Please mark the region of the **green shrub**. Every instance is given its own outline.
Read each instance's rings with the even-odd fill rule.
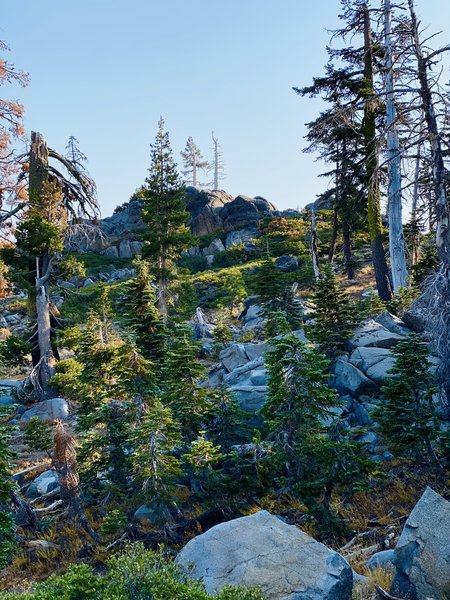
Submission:
[[[19,336],[11,335],[2,342],[0,342],[0,359],[5,363],[12,366],[18,366],[26,364],[28,355],[31,351],[31,344]]]
[[[50,425],[36,416],[31,418],[25,426],[24,435],[24,441],[27,447],[32,450],[44,451],[48,453],[53,446],[53,430]]]
[[[203,583],[189,578],[181,568],[164,559],[161,552],[156,553],[145,550],[141,543],[129,547],[125,553],[108,561],[108,572],[102,576],[95,575],[91,567],[85,564],[73,565],[65,575],[51,576],[46,582],[38,584],[33,592],[22,594],[7,594],[3,600],[11,600],[18,598],[24,600],[185,600],[213,600],[212,596],[206,593]],[[258,591],[234,587],[227,587],[214,596],[215,600],[265,600]]]

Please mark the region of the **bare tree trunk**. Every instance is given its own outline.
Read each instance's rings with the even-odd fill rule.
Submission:
[[[406,261],[406,251],[405,240],[403,235],[402,218],[401,164],[401,155],[396,121],[397,115],[394,99],[394,85],[393,68],[391,22],[392,17],[391,0],[384,0],[385,22],[385,56],[386,78],[386,106],[387,128],[388,168],[389,182],[388,191],[389,244],[393,290],[397,293],[401,287],[406,287],[408,276]]]
[[[330,243],[330,247],[328,257],[330,264],[332,264],[334,260],[338,231],[338,211],[336,206],[333,213],[333,224],[332,237]]]
[[[372,259],[378,293],[382,300],[391,300],[392,294],[388,269],[382,239],[381,204],[378,177],[378,152],[376,140],[376,106],[374,96],[372,43],[370,17],[368,6],[364,3],[363,7],[364,25],[364,45],[365,49],[364,66],[364,83],[362,91],[363,98],[365,99],[363,127],[365,150],[365,158],[367,178],[368,224],[372,250]]]
[[[442,265],[447,271],[450,267],[450,233],[449,229],[450,221],[449,210],[445,186],[445,174],[441,143],[433,100],[431,87],[428,76],[429,64],[428,59],[424,56],[419,37],[419,29],[413,0],[408,0],[411,20],[413,42],[418,68],[418,77],[420,85],[420,93],[431,150],[434,191],[435,192],[434,205],[436,216],[436,240]]]
[[[315,209],[313,205],[311,212],[311,247],[312,263],[314,275],[316,279],[320,279],[320,272],[318,256],[317,247],[317,241],[316,220]]]
[[[353,264],[353,260],[351,238],[351,234],[350,227],[347,221],[343,221],[342,225],[343,241],[343,251],[346,271],[347,273],[347,277],[349,280],[354,279],[355,273]]]
[[[49,387],[48,381],[54,374],[54,364],[55,360],[53,354],[51,340],[50,306],[49,299],[48,281],[51,273],[52,265],[50,261],[47,261],[47,270],[40,277],[39,258],[36,258],[36,309],[37,321],[38,343],[40,359],[39,372],[39,380],[42,390],[42,395],[41,399],[44,399],[47,395]]]
[[[411,265],[416,265],[420,257],[419,228],[417,213],[418,206],[419,190],[420,167],[421,157],[421,145],[418,145],[415,168],[413,192],[412,201],[411,220],[412,232]]]

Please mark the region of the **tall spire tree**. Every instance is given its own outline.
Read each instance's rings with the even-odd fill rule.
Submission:
[[[385,80],[386,92],[386,114],[388,162],[388,174],[389,178],[388,195],[389,243],[393,292],[398,292],[401,288],[407,286],[408,273],[406,263],[406,248],[402,223],[402,191],[401,168],[401,155],[399,137],[397,125],[397,112],[394,93],[394,75],[392,41],[392,9],[391,0],[384,0],[385,51],[385,60],[386,76]]]
[[[213,189],[218,191],[219,187],[220,180],[224,178],[224,168],[222,158],[222,154],[221,149],[218,138],[214,137],[214,132],[212,132],[214,159],[210,166],[210,170],[213,170]]]
[[[144,199],[143,221],[149,226],[145,235],[146,241],[143,252],[151,261],[152,266],[151,270],[156,279],[158,290],[158,304],[159,312],[164,321],[167,321],[169,291],[168,287],[174,260],[184,248],[188,247],[191,239],[191,235],[187,223],[190,214],[186,211],[185,196],[185,188],[181,181],[173,158],[173,154],[163,118],[161,117],[158,124],[158,131],[154,142],[151,146],[151,164],[146,182],[147,186]]]
[[[195,187],[203,184],[199,184],[197,175],[199,170],[205,171],[209,166],[208,161],[205,161],[199,149],[194,142],[192,137],[190,136],[187,141],[184,151],[179,152],[183,159],[183,164],[185,168],[183,173],[187,178],[187,183],[189,183]]]

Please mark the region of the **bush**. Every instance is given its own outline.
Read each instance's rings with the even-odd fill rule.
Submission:
[[[85,564],[73,565],[65,575],[51,576],[46,582],[38,584],[33,592],[18,595],[10,594],[5,595],[3,600],[11,600],[18,598],[24,600],[169,600],[213,600],[212,596],[206,593],[203,583],[189,578],[181,568],[164,559],[161,552],[156,553],[145,550],[141,543],[129,547],[125,553],[108,561],[108,572],[102,576],[95,575],[91,567]],[[227,587],[215,596],[215,600],[265,600],[259,591],[233,587]]]
[[[15,335],[10,335],[2,342],[0,342],[0,357],[4,363],[13,366],[19,366],[27,363],[27,356],[31,351],[31,344],[27,341],[20,337]]]

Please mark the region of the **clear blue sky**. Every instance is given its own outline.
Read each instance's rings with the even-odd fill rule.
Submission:
[[[291,86],[309,84],[313,76],[321,74],[327,57],[325,47],[330,37],[325,28],[336,28],[340,6],[339,0],[155,0],[2,0],[0,35],[12,48],[8,58],[31,75],[29,88],[12,91],[2,88],[2,94],[17,97],[25,106],[27,131],[40,130],[55,150],[63,150],[69,136],[74,134],[88,158],[90,171],[96,181],[103,214],[109,215],[115,206],[125,201],[145,179],[149,162],[149,145],[154,137],[159,116],[164,116],[177,161],[188,137],[192,136],[206,158],[211,157],[211,130],[221,142],[227,177],[221,186],[232,194],[262,195],[282,208],[301,206],[313,200],[327,183],[316,176],[324,168],[311,156],[302,154],[304,123],[315,118],[321,106],[319,102],[296,96]],[[443,30],[445,34],[436,40],[436,45],[450,42],[450,12],[447,0],[417,0],[417,10],[432,31]]]

